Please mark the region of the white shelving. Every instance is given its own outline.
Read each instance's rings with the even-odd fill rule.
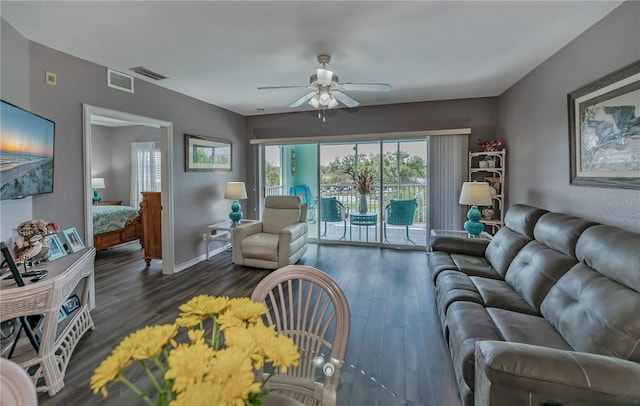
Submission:
[[[483,213],[483,217],[480,221],[484,223],[486,227],[491,234],[495,234],[498,230],[504,226],[505,198],[505,178],[506,150],[499,151],[479,152],[469,152],[469,181],[481,181],[488,182],[493,189],[492,194],[494,216],[486,219],[484,210],[487,207],[479,207]]]

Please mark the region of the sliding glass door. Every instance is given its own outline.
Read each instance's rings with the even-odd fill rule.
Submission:
[[[425,248],[427,240],[427,139],[402,141],[382,141],[378,140],[350,142],[284,145],[264,145],[263,176],[264,196],[275,195],[296,194],[309,204],[308,222],[310,240],[375,245],[386,245]]]

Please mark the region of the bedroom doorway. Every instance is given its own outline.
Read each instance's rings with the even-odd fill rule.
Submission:
[[[85,231],[87,241],[93,241],[92,196],[91,180],[92,176],[92,147],[94,139],[92,135],[92,123],[100,120],[109,122],[149,127],[153,127],[159,131],[160,168],[160,187],[162,203],[162,274],[175,274],[174,239],[173,208],[173,163],[171,159],[173,146],[172,141],[172,123],[156,119],[90,105],[83,105],[84,131],[84,148],[85,214]]]

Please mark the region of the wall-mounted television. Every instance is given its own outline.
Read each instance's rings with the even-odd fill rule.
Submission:
[[[37,115],[4,101],[0,101],[0,200],[16,199],[40,194],[53,192],[54,172],[54,148],[55,122]]]

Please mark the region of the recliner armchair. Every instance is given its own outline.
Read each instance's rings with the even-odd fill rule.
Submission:
[[[306,222],[307,210],[307,204],[302,202],[298,196],[267,196],[265,200],[265,208],[261,222],[240,225],[233,230],[233,260],[235,264],[259,268],[274,269],[296,263],[307,250],[308,240],[308,227]]]

